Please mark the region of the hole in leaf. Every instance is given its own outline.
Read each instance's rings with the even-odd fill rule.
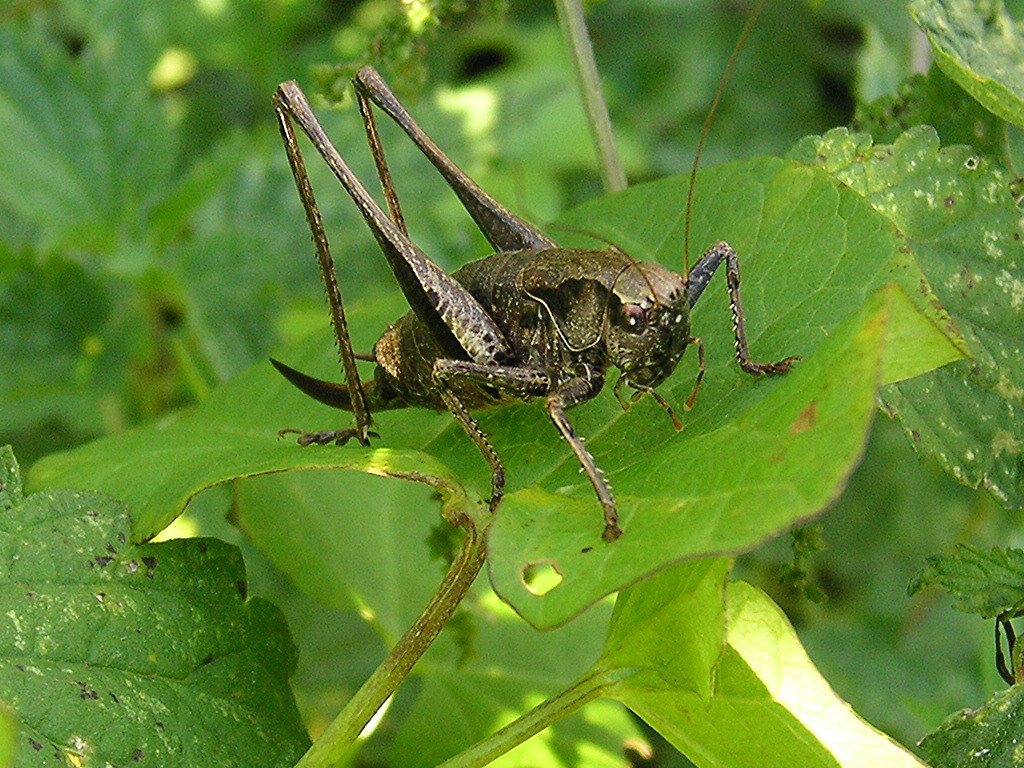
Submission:
[[[529,592],[536,596],[542,596],[547,594],[559,585],[562,581],[562,576],[552,562],[542,561],[525,565],[522,570],[522,578],[524,585]]]

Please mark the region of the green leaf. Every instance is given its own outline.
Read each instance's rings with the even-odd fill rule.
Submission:
[[[53,36],[44,34],[42,25],[0,28],[0,131],[5,137],[5,150],[0,157],[0,199],[37,228],[42,242],[39,250],[62,247],[78,252],[103,250],[116,255],[121,268],[137,274],[147,265],[148,253],[142,244],[147,212],[161,199],[172,177],[177,155],[176,138],[156,100],[148,93],[144,76],[146,60],[156,54],[147,48],[142,15],[125,3],[116,8],[108,3],[106,44],[89,45],[74,59]]]
[[[1007,167],[1011,167],[1006,122],[985,109],[936,66],[932,66],[926,74],[917,74],[903,81],[893,93],[889,93],[869,104],[857,106],[853,124],[856,130],[870,132],[876,144],[894,143],[910,126],[926,124],[935,127],[943,145],[968,144],[980,152],[1000,158]]]
[[[267,362],[254,366],[211,395],[202,405],[156,426],[97,440],[75,450],[47,457],[33,466],[29,479],[31,487],[80,486],[95,488],[125,499],[134,510],[133,540],[147,541],[180,514],[189,500],[201,491],[226,481],[295,469],[350,469],[374,475],[419,480],[439,491],[449,506],[462,508],[469,504],[462,486],[450,470],[429,455],[413,450],[344,448],[315,446],[303,448],[276,435],[282,424],[298,425],[309,419],[306,398],[284,381]],[[349,535],[339,528],[337,535]]]
[[[975,710],[961,710],[945,720],[939,729],[923,738],[919,745],[933,768],[963,768],[980,765],[989,768],[1009,768],[1020,765],[1020,744],[1024,735],[1021,725],[1024,714],[1024,686],[1016,685],[996,693],[983,706]]]
[[[0,768],[11,768],[15,765],[17,730],[17,723],[15,715],[4,703],[0,702]]]
[[[300,589],[323,604],[339,610],[358,610],[362,618],[370,623],[387,645],[393,644],[408,627],[432,595],[444,572],[444,564],[430,558],[423,544],[439,521],[436,516],[437,504],[430,487],[344,472],[287,472],[237,482],[235,492],[237,510],[236,523],[262,551],[271,555],[277,565]],[[339,514],[337,498],[346,499],[345,514]]]
[[[627,525],[637,527],[609,549],[600,539],[600,515],[592,490],[541,408],[529,404],[480,413],[479,420],[506,464],[509,490],[540,485],[507,498],[491,540],[491,576],[500,594],[532,621],[546,625],[566,620],[600,597],[680,558],[745,548],[815,512],[833,499],[862,449],[883,358],[916,360],[914,372],[941,364],[960,353],[928,323],[912,323],[924,336],[882,329],[890,311],[907,318],[897,294],[875,299],[873,320],[839,334],[841,322],[858,312],[872,289],[886,280],[885,264],[898,252],[899,241],[871,209],[819,171],[776,160],[757,160],[708,172],[694,217],[700,243],[726,236],[742,252],[746,309],[753,355],[762,360],[802,353],[806,358],[787,378],[757,381],[738,371],[732,358],[732,334],[722,275],[717,277],[694,312],[694,328],[707,342],[707,378],[684,432],[676,435],[661,408],[646,400],[625,415],[610,392],[573,412],[573,421],[615,486]],[[91,485],[128,499],[137,511],[136,536],[147,538],[171,521],[195,493],[220,481],[289,469],[350,469],[392,476],[418,476],[461,499],[461,483],[485,494],[490,483],[483,460],[450,417],[413,410],[376,415],[385,448],[298,446],[274,437],[281,427],[319,428],[347,423],[349,417],[310,403],[264,364],[238,377],[194,411],[155,428],[119,435],[37,463],[30,477],[33,485]],[[678,266],[686,183],[678,178],[637,187],[580,209],[577,217],[639,258],[660,257]],[[282,357],[291,364],[322,377],[336,377],[337,362],[325,339]],[[523,568],[534,562],[557,561],[564,582],[543,599],[530,594],[522,582]],[[682,403],[691,389],[694,373],[692,359],[661,390],[671,402]],[[308,531],[311,552],[324,551],[323,530]],[[336,519],[344,519],[347,500],[341,495],[332,502]],[[373,311],[349,318],[365,334]],[[616,564],[595,580],[593,571],[607,557]],[[286,551],[269,553],[287,570]],[[792,261],[807,262],[795,281]],[[777,473],[802,478],[791,487]],[[339,527],[331,535],[351,538],[352,532]],[[758,460],[775,455],[778,467]],[[679,538],[666,536],[665,521]]]
[[[1024,72],[1021,67],[1024,44],[1000,0],[911,0],[908,8],[918,24],[927,33],[937,63],[949,77],[955,81],[988,109],[1005,120],[1024,127]]]
[[[480,420],[516,479],[515,461],[550,489],[583,497],[587,502],[574,504],[533,489],[509,497],[491,535],[490,574],[496,590],[530,621],[543,627],[566,620],[589,602],[673,561],[686,557],[741,550],[815,512],[836,495],[861,451],[879,371],[869,372],[874,354],[884,348],[887,371],[893,377],[917,373],[963,356],[935,325],[914,321],[918,338],[861,339],[854,350],[842,350],[835,334],[842,320],[857,312],[872,289],[892,277],[919,275],[890,226],[866,210],[859,198],[808,168],[775,160],[761,159],[712,169],[703,174],[693,212],[694,244],[704,247],[724,237],[738,250],[743,267],[744,300],[753,356],[768,360],[799,352],[806,359],[784,378],[754,382],[737,370],[733,359],[731,319],[724,306],[724,275],[714,279],[693,313],[693,331],[707,342],[707,377],[682,434],[671,434],[662,411],[647,401],[626,415],[608,397],[573,412],[573,422],[615,488],[627,534],[610,549],[597,540],[597,506],[571,455],[549,452],[544,439],[551,427],[522,409],[513,416],[518,443],[504,445],[498,415],[482,414]],[[640,259],[654,258],[679,268],[687,187],[681,179],[665,179],[584,205],[565,220],[568,226],[596,233]],[[813,387],[831,388],[834,381],[863,385],[862,401],[854,397],[855,385],[835,405],[847,415],[828,422]],[[562,583],[543,595],[532,595],[523,578],[524,569],[547,562],[560,572]],[[670,402],[683,403],[693,383],[686,362],[661,389]],[[805,434],[795,420],[810,407],[817,417],[816,427]],[[913,369],[895,370],[892,361],[911,360],[922,353]],[[815,358],[810,354],[827,336],[835,344]],[[767,465],[757,457],[785,455],[778,465]],[[911,290],[916,294],[920,280],[913,277]]]
[[[489,592],[469,611],[478,633],[467,661],[450,644],[437,643],[416,667],[423,676],[422,688],[396,735],[387,763],[398,768],[424,768],[435,765],[482,740],[540,702],[562,691],[584,673],[599,653],[611,605],[595,606],[577,621],[543,634],[528,626]],[[627,766],[621,746],[629,740],[638,745],[646,741],[637,723],[620,704],[606,699],[589,702],[583,709],[555,722],[552,726],[492,763],[496,768],[512,766]]]
[[[808,658],[786,616],[766,596],[748,583],[730,583],[727,593],[726,646],[715,671],[714,689],[708,702],[692,690],[669,684],[656,685],[654,676],[637,675],[615,684],[608,694],[623,702],[698,765],[767,768],[885,765],[892,768],[924,765],[914,756],[860,719],[832,690]],[[634,589],[646,592],[648,582]],[[655,650],[651,657],[661,660]]]
[[[286,681],[295,667],[295,653],[278,610],[265,601],[245,598],[245,576],[238,550],[215,539],[189,539],[142,546],[129,544],[130,513],[122,503],[94,491],[53,490],[21,498],[16,486],[7,482],[7,508],[0,516],[0,595],[6,612],[0,628],[0,697],[17,712],[19,765],[63,765],[67,762],[177,766],[291,765],[309,745]],[[8,449],[2,458],[3,474],[9,478],[17,471]]]
[[[907,589],[911,596],[927,586],[939,586],[954,596],[956,608],[967,613],[976,613],[985,618],[1016,614],[1024,608],[1024,550],[1009,548],[993,548],[988,552],[976,547],[960,544],[953,555],[934,555],[927,558],[928,565],[915,576]]]
[[[714,686],[713,672],[725,648],[725,588],[732,561],[726,558],[706,558],[672,566],[619,594],[599,666],[624,669],[635,668],[639,670],[629,681],[628,686],[684,690],[697,695],[705,704],[711,700]]]
[[[909,303],[902,291],[892,285],[874,296],[862,312],[834,330],[828,339],[775,387],[771,397],[764,398],[742,413],[719,421],[713,414],[667,443],[647,446],[643,459],[610,476],[619,494],[620,516],[626,534],[612,546],[601,545],[595,524],[596,504],[585,499],[569,503],[550,493],[530,488],[511,495],[494,525],[490,540],[490,573],[495,589],[532,623],[544,627],[564,621],[591,602],[667,564],[686,558],[747,549],[819,511],[835,498],[861,454],[875,407],[876,386],[882,371],[882,355],[890,341],[889,324],[896,303]],[[547,563],[563,577],[559,584],[543,594],[534,594],[523,577],[528,568]],[[625,437],[622,452],[636,451]]]
[[[1019,435],[1024,434],[1024,368],[1018,363],[1024,356],[1024,325],[1020,322],[1024,303],[1023,254],[1017,182],[995,165],[962,146],[940,148],[936,132],[925,126],[909,130],[891,146],[872,146],[869,138],[837,129],[821,137],[809,137],[792,151],[795,158],[820,165],[861,195],[902,232],[938,298],[964,336],[973,357],[883,390],[884,407],[899,417],[919,449],[932,453],[955,478],[974,487],[983,485],[1007,507],[1024,507],[1024,476]]]

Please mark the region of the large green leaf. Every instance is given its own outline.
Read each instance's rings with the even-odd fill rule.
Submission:
[[[988,109],[1005,120],[1024,126],[1024,71],[1020,65],[1024,56],[1024,42],[1000,0],[911,0],[909,7],[914,18],[927,34],[938,64],[949,77],[955,81]]]
[[[890,330],[891,307],[908,301],[896,286],[877,294],[863,312],[841,326],[766,398],[727,421],[696,425],[665,445],[649,447],[642,461],[610,476],[619,492],[620,514],[626,534],[613,546],[601,545],[593,526],[596,505],[587,500],[558,504],[558,496],[531,488],[509,498],[492,531],[490,573],[496,590],[530,621],[542,627],[563,621],[597,598],[671,562],[690,557],[744,550],[824,508],[839,492],[859,458],[875,408],[875,394],[882,367],[882,352],[895,336]],[[548,564],[562,576],[561,584],[536,595],[524,577],[530,566]]]
[[[668,579],[653,579],[624,592],[620,599],[671,606],[680,603],[671,621],[663,625],[665,607],[647,617],[633,615],[627,627],[612,626],[612,636],[635,641],[629,661],[641,671],[615,684],[607,693],[627,705],[699,766],[703,766],[835,768],[923,766],[914,756],[860,719],[831,689],[808,658],[787,618],[765,595],[749,584],[738,582],[728,585],[726,615],[709,629],[701,624],[706,614],[683,610],[694,595],[680,590]],[[694,669],[668,640],[676,634],[689,636],[712,635],[717,627],[720,647],[722,619],[727,627],[724,646],[714,669],[713,687],[708,693],[693,685],[709,673],[705,663]],[[705,598],[703,605],[723,588],[719,569],[704,567],[704,578],[695,583]],[[695,576],[694,566],[688,564],[680,567]],[[621,623],[626,612],[616,612]],[[678,683],[691,678],[691,686]]]
[[[885,357],[887,380],[926,370],[960,355],[949,340],[911,310],[902,294],[889,292],[874,305],[876,314],[838,334],[838,327],[861,308],[872,289],[887,279],[886,266],[900,246],[893,232],[868,206],[818,171],[775,159],[729,165],[706,174],[696,218],[700,243],[727,236],[744,257],[745,300],[753,355],[764,360],[800,353],[807,359],[782,380],[755,380],[736,370],[722,275],[715,279],[693,314],[694,329],[707,341],[707,379],[683,433],[676,434],[661,409],[648,401],[623,414],[610,392],[573,412],[573,420],[618,492],[628,534],[610,547],[600,541],[600,515],[592,491],[542,411],[532,405],[481,413],[480,422],[506,463],[510,490],[540,485],[508,498],[492,537],[491,574],[500,594],[541,625],[562,622],[595,600],[678,558],[747,547],[819,510],[835,496],[860,453]],[[379,474],[422,477],[460,497],[459,483],[486,493],[488,480],[483,460],[449,417],[417,411],[381,413],[376,417],[387,448],[298,447],[274,436],[281,427],[321,428],[345,423],[349,416],[311,405],[264,364],[240,376],[193,411],[157,427],[109,438],[38,463],[31,475],[33,484],[94,486],[128,499],[138,511],[136,535],[145,539],[169,523],[197,491],[228,479],[290,469],[348,468]],[[640,186],[582,209],[569,223],[586,222],[639,258],[659,257],[678,264],[686,186],[681,178]],[[557,559],[564,582],[543,598],[530,594],[521,580],[524,565]],[[331,376],[333,354],[324,342],[284,358],[315,375]],[[692,360],[661,389],[670,401],[681,404],[692,386]],[[311,552],[323,548],[321,534],[310,531]],[[334,519],[344,519],[345,499],[338,499]],[[284,551],[270,554],[287,569]],[[353,532],[338,526],[336,536],[351,537]]]
[[[883,396],[887,408],[898,414],[917,446],[935,455],[955,478],[973,486],[984,486],[1007,507],[1024,507],[1024,456],[1019,438],[1024,432],[1024,367],[1020,362],[1024,357],[1024,262],[1017,182],[1007,173],[962,145],[942,148],[932,129],[923,126],[907,132],[891,146],[872,146],[870,138],[838,129],[820,137],[809,137],[794,150],[793,157],[820,165],[863,197],[902,231],[939,298],[968,342],[972,358],[885,389]]]
[[[516,418],[517,444],[497,447],[510,463],[518,457],[550,489],[573,492],[586,499],[574,506],[532,489],[509,498],[491,536],[491,577],[497,591],[531,621],[543,626],[562,621],[599,596],[679,558],[747,548],[820,509],[835,497],[859,456],[872,411],[876,384],[910,376],[962,356],[931,322],[916,318],[906,299],[893,294],[891,328],[867,330],[861,339],[836,334],[841,321],[861,308],[869,292],[887,279],[899,278],[924,300],[927,286],[892,229],[865,209],[862,201],[805,167],[762,160],[726,166],[706,175],[694,213],[695,241],[703,245],[725,237],[739,250],[744,270],[745,303],[753,353],[759,359],[776,359],[792,352],[807,358],[784,379],[755,381],[736,370],[722,278],[714,279],[694,311],[693,328],[707,342],[707,378],[682,434],[674,434],[660,410],[650,402],[625,415],[610,398],[574,413],[574,422],[617,492],[627,534],[611,548],[598,541],[597,510],[570,454],[554,452],[543,443],[551,428],[541,419]],[[582,207],[568,221],[613,241],[636,257],[680,262],[686,185],[667,179]],[[558,569],[563,582],[543,595],[532,594],[523,577],[524,570],[542,562]],[[680,371],[662,389],[671,403],[686,398],[694,374]],[[814,428],[804,430],[799,417],[813,412]],[[861,318],[866,328],[878,321]]]
[[[128,501],[135,510],[133,532],[136,541],[148,540],[179,515],[190,499],[203,490],[231,479],[257,476],[294,469],[352,469],[380,476],[396,476],[420,480],[441,491],[452,504],[467,504],[460,480],[445,466],[425,453],[401,447],[366,450],[351,446],[344,448],[311,446],[306,450],[276,434],[283,426],[302,427],[310,421],[308,399],[281,378],[267,362],[257,364],[212,394],[200,407],[179,414],[153,426],[98,440],[69,452],[51,455],[34,465],[28,479],[32,487],[72,486],[98,488]],[[300,368],[329,367],[333,352],[317,344],[305,343],[306,353],[298,352]],[[447,419],[438,415],[410,410],[411,430],[430,433],[447,427]],[[348,414],[327,411],[323,423],[343,425],[351,421]],[[323,525],[345,518],[342,511],[326,509]],[[350,312],[350,322],[376,319],[376,313]],[[352,533],[337,525],[336,536],[349,537]],[[317,531],[307,529],[304,534],[319,542]],[[258,524],[254,517],[245,523],[248,528]],[[272,529],[277,520],[263,518]]]
[[[17,711],[19,765],[113,764],[117,765],[192,766],[291,765],[309,745],[286,681],[295,667],[295,653],[278,610],[264,600],[246,598],[245,576],[238,550],[215,539],[195,539],[136,546],[129,542],[131,516],[124,504],[96,491],[51,490],[23,498],[10,448],[0,452],[0,598],[6,610],[0,628],[0,697]]]

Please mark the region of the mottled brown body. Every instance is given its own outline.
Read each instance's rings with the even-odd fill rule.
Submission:
[[[595,393],[599,391],[611,366],[636,374],[639,383],[655,386],[673,371],[689,340],[688,305],[682,278],[657,264],[636,262],[617,250],[548,249],[498,253],[465,265],[452,275],[490,315],[511,344],[512,358],[503,362],[543,373],[548,383],[543,390],[517,391],[477,382],[453,384],[453,388],[466,407],[472,410],[532,399],[553,392],[567,380],[584,376],[592,382]],[[378,364],[369,405],[381,408],[415,406],[441,410],[447,409],[434,380],[434,361],[446,356],[429,328],[412,310],[388,328],[373,350]],[[628,305],[642,306],[655,322],[642,330],[628,325],[621,308]],[[653,287],[662,287],[664,296],[652,295]],[[646,371],[631,363],[641,360]],[[657,325],[661,316],[670,322]]]

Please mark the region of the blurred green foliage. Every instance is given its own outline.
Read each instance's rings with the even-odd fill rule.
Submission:
[[[424,21],[425,34],[412,34],[387,0],[172,0],[137,5],[126,0],[24,0],[0,6],[0,407],[0,444],[13,443],[23,463],[201,402],[207,392],[288,342],[324,329],[326,319],[306,227],[277,133],[269,94],[288,77],[341,105],[317,107],[335,143],[364,180],[373,176],[357,116],[337,83],[358,64],[375,60],[426,129],[484,188],[539,224],[600,193],[587,131],[549,2],[443,8],[444,28]],[[810,653],[831,683],[862,715],[909,746],[952,711],[979,703],[999,684],[991,661],[990,628],[956,613],[935,593],[908,600],[905,586],[927,556],[959,541],[1020,546],[1022,528],[983,494],[961,488],[930,464],[918,462],[897,429],[882,421],[848,490],[822,522],[826,552],[800,551],[801,582],[825,598],[814,604],[777,578],[791,558],[783,540],[743,559],[740,567],[786,607]],[[910,72],[915,48],[911,20],[900,4],[837,0],[815,9],[801,3],[769,2],[727,87],[702,161],[707,165],[762,154],[783,155],[800,137],[851,121],[855,107],[892,93]],[[708,104],[747,10],[745,3],[608,0],[592,5],[588,20],[628,175],[633,183],[688,171]],[[192,511],[201,529],[243,544],[254,589],[281,603],[301,651],[295,688],[308,725],[315,733],[377,662],[380,646],[430,592],[421,583],[392,585],[396,607],[385,632],[359,608],[326,609],[300,594],[221,518],[237,499],[219,491],[202,497]],[[382,124],[387,151],[413,238],[437,262],[448,268],[487,252],[457,202],[413,148]],[[394,282],[362,222],[319,164],[310,168],[352,307]],[[402,713],[414,708],[414,694],[403,692],[360,756],[369,765],[387,762]],[[422,489],[391,489],[347,476],[343,493],[401,509],[406,494],[424,502]],[[431,585],[440,571],[422,551],[428,523],[391,522]],[[460,651],[442,649],[434,666],[457,670]],[[880,110],[861,109],[861,117],[881,142]],[[368,349],[381,327],[355,328],[357,347]],[[1019,153],[1012,130],[999,159],[1009,165]],[[656,753],[657,765],[687,764],[670,750]],[[951,83],[931,81],[928,92],[946,93]]]

